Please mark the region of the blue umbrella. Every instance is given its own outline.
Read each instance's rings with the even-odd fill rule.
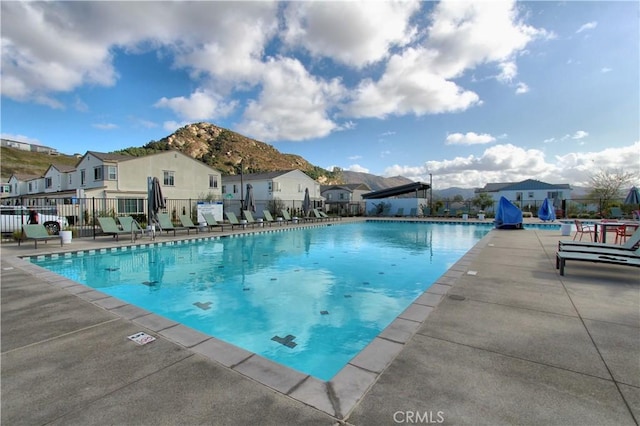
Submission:
[[[554,204],[547,198],[545,198],[538,212],[538,217],[543,221],[555,221],[556,218]]]
[[[640,190],[634,186],[630,190],[625,199],[624,202],[625,205],[635,205],[640,204]]]

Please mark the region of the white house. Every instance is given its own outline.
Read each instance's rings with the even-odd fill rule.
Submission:
[[[336,212],[340,214],[350,214],[354,215],[364,213],[360,210],[364,209],[364,203],[362,195],[371,192],[371,188],[366,183],[355,183],[353,184],[329,185],[321,186],[321,195],[326,199],[325,204],[328,211]]]
[[[571,200],[572,187],[568,184],[552,184],[532,179],[528,179],[520,182],[496,183],[487,183],[484,188],[476,189],[476,193],[489,193],[497,204],[501,196],[503,196],[522,209],[529,210],[536,208],[547,198],[553,201],[559,209],[562,201]]]
[[[248,184],[252,186],[256,208],[256,217],[262,217],[262,210],[269,210],[278,202],[282,208],[287,208],[293,211],[299,210],[302,206],[306,189],[308,189],[312,208],[321,207],[324,200],[320,192],[320,184],[298,169],[294,170],[260,173],[227,176],[223,176],[222,195],[227,204],[226,208],[239,212],[241,200],[245,198]],[[278,213],[276,210],[271,213]]]

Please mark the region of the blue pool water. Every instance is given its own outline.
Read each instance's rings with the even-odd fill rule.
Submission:
[[[407,307],[490,230],[491,226],[392,222],[363,222],[257,234],[89,254],[33,259],[34,263],[68,278],[227,342],[323,380],[329,380]]]

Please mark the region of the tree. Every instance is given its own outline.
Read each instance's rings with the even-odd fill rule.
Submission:
[[[594,200],[599,200],[603,209],[609,208],[613,201],[624,197],[624,190],[633,182],[635,177],[634,173],[629,172],[625,172],[621,169],[602,169],[590,177],[592,188],[588,195],[588,197]]]
[[[472,199],[472,204],[479,207],[481,209],[479,210],[484,210],[488,207],[494,204],[494,200],[493,199],[489,194],[485,192],[482,192]]]

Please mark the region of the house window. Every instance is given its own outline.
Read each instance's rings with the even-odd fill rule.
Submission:
[[[237,190],[237,186],[235,183],[233,186],[233,192],[235,195],[238,191]]]
[[[209,175],[209,188],[218,188],[218,182],[217,175]]]
[[[46,177],[45,180],[45,188],[51,188],[52,186],[52,178],[50,177]]]
[[[142,199],[127,198],[118,199],[118,213],[137,214],[144,214],[144,200]]]
[[[103,172],[102,167],[95,167],[94,170],[94,181],[99,181],[103,180]]]
[[[69,174],[68,177],[68,184],[71,185],[72,183],[72,174]]]
[[[175,182],[175,181],[174,177],[175,173],[174,171],[164,171],[163,174],[163,182],[165,186],[174,186]]]
[[[274,182],[270,181],[268,183],[268,191],[271,192],[273,191],[273,183]]]
[[[84,169],[80,171],[81,186],[82,185],[83,187],[86,183],[86,172]]]
[[[303,185],[299,183],[298,186],[298,192],[303,192],[302,186]]]
[[[11,186],[9,185],[2,185],[2,193],[10,193],[11,189]]]
[[[221,190],[224,195],[226,192],[226,185],[222,185]]]
[[[110,180],[117,180],[117,167],[115,166],[108,166],[107,169],[107,179]]]
[[[534,193],[535,192],[532,191],[528,192],[528,198],[534,198]]]
[[[327,195],[327,199],[330,200],[332,200],[332,195],[334,194],[330,193]]]
[[[339,199],[342,200],[346,199],[345,198],[345,194],[344,193],[340,193],[339,195]]]
[[[28,184],[28,191],[31,192],[33,191],[33,185],[30,181]]]

